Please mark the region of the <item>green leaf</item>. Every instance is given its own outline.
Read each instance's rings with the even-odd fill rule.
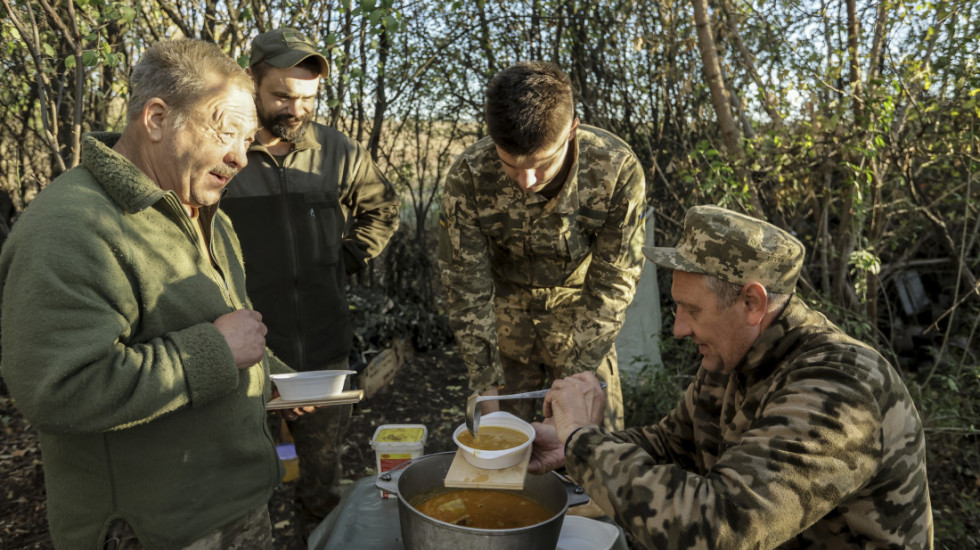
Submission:
[[[54,49],[50,44],[46,43],[42,43],[41,45],[45,55],[50,56],[48,57],[53,57],[57,54],[56,53]]]
[[[76,59],[75,56],[69,56],[65,59],[64,63],[66,70],[69,70],[75,67],[76,63]]]
[[[82,56],[82,61],[85,66],[93,66],[97,64],[99,59],[98,54],[94,51],[85,51]]]
[[[136,11],[132,7],[123,5],[120,8],[121,23],[126,24],[131,23],[135,19]]]

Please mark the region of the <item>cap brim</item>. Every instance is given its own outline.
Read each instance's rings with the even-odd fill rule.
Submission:
[[[325,77],[329,74],[329,66],[327,61],[324,56],[318,53],[292,50],[268,57],[263,60],[274,67],[281,68],[290,68],[295,66],[304,60],[310,57],[315,57],[319,64],[320,68],[320,76]]]
[[[649,261],[666,268],[693,273],[706,273],[704,269],[691,262],[687,261],[674,247],[643,247],[642,251]]]

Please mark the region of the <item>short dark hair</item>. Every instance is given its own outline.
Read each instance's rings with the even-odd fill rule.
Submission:
[[[510,155],[526,156],[557,142],[568,128],[574,116],[574,99],[569,77],[554,64],[538,61],[521,62],[499,72],[491,79],[486,92],[485,115],[489,134],[494,143]]]
[[[260,85],[262,81],[271,68],[275,68],[269,63],[262,61],[250,67],[251,73],[256,86]],[[307,70],[313,75],[320,75],[321,67],[316,58],[311,56],[304,59],[294,66]]]

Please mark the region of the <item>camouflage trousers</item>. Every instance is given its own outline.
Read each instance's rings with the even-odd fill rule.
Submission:
[[[496,308],[499,353],[506,386],[505,393],[517,393],[547,388],[552,381],[575,373],[566,371],[561,365],[557,365],[545,344],[535,330],[513,330],[513,327],[523,325],[519,319],[511,319],[506,308]],[[606,406],[603,426],[611,430],[623,430],[625,421],[624,409],[616,350],[614,345],[600,362],[593,374],[606,383]],[[501,409],[529,421],[534,420],[544,400],[520,400],[500,400]]]
[[[267,504],[209,533],[186,546],[181,550],[272,550],[273,546],[270,517]],[[145,548],[136,535],[129,523],[122,519],[115,519],[110,524],[102,548],[106,550],[144,550]]]
[[[296,510],[297,518],[308,535],[327,514],[339,503],[342,493],[340,483],[343,478],[343,444],[350,422],[353,406],[348,404],[321,408],[286,423],[294,442],[299,465],[300,474],[295,483]],[[339,363],[322,367],[331,370],[349,369],[349,363],[345,360]],[[276,423],[272,435],[275,440],[279,440],[279,418],[276,414]],[[349,377],[344,389],[349,389]]]

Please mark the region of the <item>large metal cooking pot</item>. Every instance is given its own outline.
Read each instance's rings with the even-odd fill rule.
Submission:
[[[524,489],[516,492],[537,501],[553,514],[549,519],[538,524],[516,529],[482,529],[460,526],[440,521],[420,513],[413,505],[418,497],[422,500],[452,489],[444,487],[444,480],[452,462],[455,452],[449,452],[421,456],[393,470],[379,475],[376,485],[381,489],[397,494],[402,538],[406,550],[554,550],[557,546],[565,512],[567,507],[587,503],[589,498],[581,487],[564,481],[556,474],[528,475]]]

